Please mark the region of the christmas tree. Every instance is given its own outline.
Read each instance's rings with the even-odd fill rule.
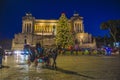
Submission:
[[[62,13],[59,19],[58,24],[56,38],[56,44],[59,45],[60,45],[65,48],[69,46],[69,45],[73,45],[74,43],[73,39],[73,35],[71,31],[71,26],[68,22],[68,20],[65,14],[63,13]]]

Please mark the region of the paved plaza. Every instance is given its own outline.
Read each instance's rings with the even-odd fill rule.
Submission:
[[[3,62],[4,64],[4,68],[0,69],[0,80],[120,80],[120,57],[118,56],[103,56],[96,55],[98,56],[81,55],[77,56],[73,55],[73,56],[68,55],[62,56],[58,56],[57,61],[57,70],[52,70],[54,69],[40,67],[38,68],[30,68],[27,63],[27,56],[22,55],[16,56],[18,55],[13,55],[11,56],[6,56],[6,58]]]

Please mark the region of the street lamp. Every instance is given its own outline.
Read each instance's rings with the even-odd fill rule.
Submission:
[[[24,43],[26,46],[27,42],[26,38],[27,38],[25,34],[24,39]]]
[[[42,31],[42,47],[43,45],[43,29]]]

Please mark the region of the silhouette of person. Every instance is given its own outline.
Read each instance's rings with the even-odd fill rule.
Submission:
[[[5,55],[4,49],[0,46],[0,69],[1,69],[3,65],[2,64],[2,58],[6,58],[4,57]]]

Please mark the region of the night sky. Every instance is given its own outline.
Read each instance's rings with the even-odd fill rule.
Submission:
[[[66,15],[68,19],[69,18],[73,15],[74,12],[78,12],[80,16],[84,17],[84,26],[85,32],[87,32],[93,35],[94,36],[103,36],[108,34],[108,31],[106,31],[100,30],[100,24],[105,21],[110,20],[116,19],[120,19],[120,1],[118,0],[0,0],[0,39],[8,38],[12,39],[14,36],[14,34],[20,33],[22,29],[22,17],[26,15],[24,14],[27,12],[33,13],[31,14],[37,19],[58,19],[63,11]]]

